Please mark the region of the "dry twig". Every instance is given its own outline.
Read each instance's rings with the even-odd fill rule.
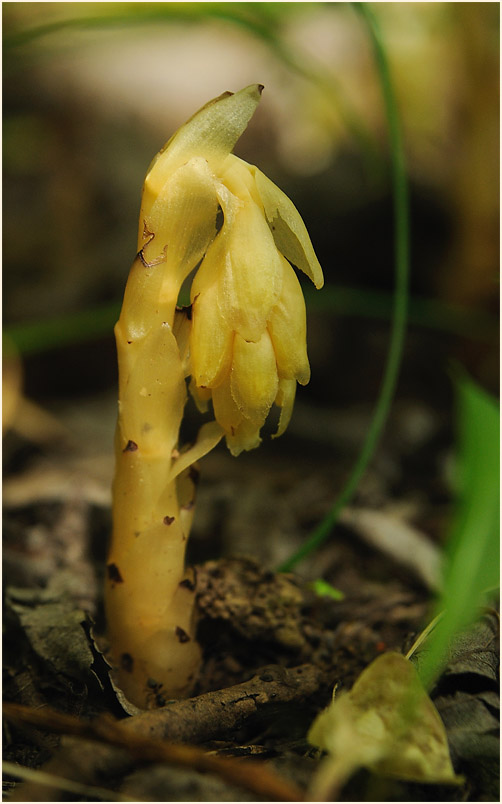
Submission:
[[[306,664],[295,668],[287,668],[275,665],[263,668],[248,681],[191,698],[167,702],[166,706],[137,715],[124,722],[126,727],[133,729],[135,733],[158,739],[168,739],[176,742],[199,743],[218,738],[233,729],[240,727],[245,720],[266,708],[307,699],[320,690],[324,680],[322,671],[313,665]]]
[[[226,689],[204,694],[196,698],[174,702],[161,709],[139,715],[122,722],[105,716],[86,722],[50,709],[33,709],[9,703],[4,704],[4,716],[10,720],[54,732],[94,740],[125,749],[136,759],[152,762],[166,762],[216,774],[230,782],[271,800],[300,801],[303,797],[300,789],[259,763],[215,756],[193,745],[180,744],[171,740],[187,740],[188,735],[201,741],[210,739],[240,723],[263,706],[288,702],[308,697],[318,690],[322,682],[321,672],[309,664],[293,669],[272,667],[264,669],[249,681]]]

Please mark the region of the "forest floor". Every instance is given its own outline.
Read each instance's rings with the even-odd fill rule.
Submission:
[[[306,737],[315,716],[329,704],[335,685],[337,696],[348,691],[371,661],[392,650],[405,654],[432,616],[432,603],[440,579],[441,547],[451,507],[448,474],[452,438],[447,421],[432,407],[402,402],[395,408],[391,425],[355,497],[325,544],[297,567],[297,574],[275,572],[330,508],[347,472],[347,456],[360,441],[369,414],[365,406],[338,411],[336,417],[300,401],[290,432],[278,442],[267,440],[259,450],[235,460],[221,446],[204,460],[188,559],[196,569],[202,666],[195,695],[187,701],[165,702],[161,690],[152,690],[152,706],[162,705],[145,715],[128,705],[109,677],[109,668],[98,646],[103,629],[102,586],[110,521],[111,441],[115,404],[110,395],[62,403],[49,420],[42,414],[34,437],[7,434],[5,445],[4,591],[5,800],[251,801],[307,799],[322,758]],[[498,617],[489,612],[451,653],[448,666],[431,694],[445,724],[453,766],[464,782],[448,786],[385,778],[360,767],[339,792],[339,800],[498,801]],[[320,594],[312,584],[320,577],[338,592]],[[177,754],[178,743],[191,749]]]

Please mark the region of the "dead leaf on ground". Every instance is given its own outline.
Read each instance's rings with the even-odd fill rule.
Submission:
[[[435,705],[445,725],[452,758],[458,770],[465,774],[475,792],[476,800],[498,801],[500,793],[500,746],[499,741],[500,719],[499,668],[499,619],[497,611],[489,610],[479,622],[459,635],[450,647],[447,665],[433,692]],[[427,648],[427,642],[417,656],[418,668]]]
[[[311,800],[321,801],[334,800],[344,784],[358,768],[366,768],[385,776],[396,777],[403,780],[444,784],[458,784],[461,780],[455,774],[451,763],[445,729],[437,711],[424,689],[412,664],[400,654],[389,652],[379,657],[361,674],[351,691],[333,700],[330,706],[316,717],[307,737],[312,744],[328,752],[314,777],[310,790]]]
[[[425,533],[412,526],[392,512],[379,510],[347,507],[340,513],[339,521],[350,529],[368,544],[388,556],[399,565],[403,567],[428,589],[437,591],[440,585],[441,569],[441,553]]]
[[[16,589],[12,588],[6,589],[6,607],[16,615],[33,651],[43,662],[48,664],[58,675],[62,675],[70,679],[77,679],[85,683],[93,672],[92,667],[94,659],[83,625],[86,621],[86,614],[81,610],[72,608],[68,601],[53,599],[47,590],[34,590]]]

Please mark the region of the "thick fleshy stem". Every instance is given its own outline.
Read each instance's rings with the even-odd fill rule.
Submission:
[[[156,306],[152,324],[148,331],[139,334],[136,326],[137,314],[130,320],[128,298],[149,297],[147,285],[157,283],[162,264],[146,266],[139,255],[131,270],[121,316],[115,328],[119,365],[119,411],[116,435],[116,469],[113,491],[113,536],[107,564],[105,597],[109,639],[120,685],[130,700],[140,706],[158,703],[165,697],[177,697],[187,693],[195,677],[200,658],[194,630],[194,583],[190,573],[185,573],[185,550],[193,512],[196,471],[192,464],[197,459],[203,437],[196,447],[181,457],[177,451],[179,431],[186,395],[182,356],[174,332],[183,330],[183,313],[175,310],[176,298],[169,298]],[[216,444],[222,434],[214,427],[209,436]],[[180,456],[186,467],[175,477]]]

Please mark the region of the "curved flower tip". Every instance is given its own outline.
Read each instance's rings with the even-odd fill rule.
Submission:
[[[252,167],[252,169],[268,223],[271,227],[277,248],[288,260],[311,279],[318,290],[324,285],[323,273],[315,253],[305,225],[297,209],[285,193],[281,190],[256,167]]]
[[[285,431],[289,423],[292,414],[296,392],[296,382],[293,380],[285,380],[283,379],[279,381],[279,386],[277,396],[274,403],[281,408],[277,432],[271,437],[274,438],[281,436]]]
[[[159,187],[163,185],[163,179],[169,175],[178,167],[195,156],[203,156],[214,167],[232,151],[236,143],[246,128],[258,105],[264,86],[255,83],[235,93],[226,92],[206,104],[178,129],[153,160],[148,170],[145,185],[151,184]]]

